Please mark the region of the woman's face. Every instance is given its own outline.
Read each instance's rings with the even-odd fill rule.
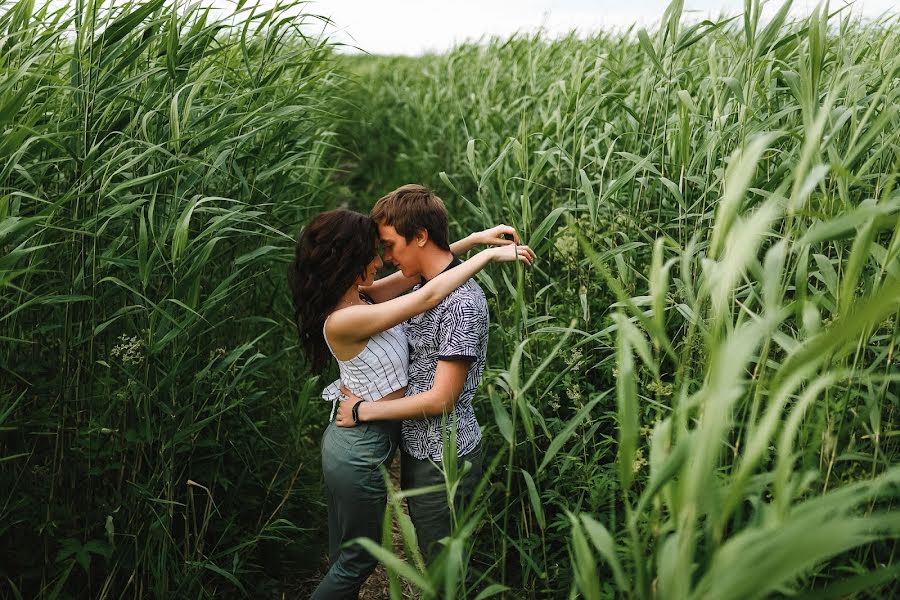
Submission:
[[[375,253],[374,258],[370,261],[366,267],[365,276],[365,280],[361,275],[358,285],[365,287],[370,286],[374,283],[377,270],[383,266],[382,260],[378,252],[378,248],[376,243]]]

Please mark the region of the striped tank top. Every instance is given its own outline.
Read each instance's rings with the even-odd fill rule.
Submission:
[[[407,385],[408,379],[409,351],[406,332],[406,322],[372,335],[363,349],[354,358],[343,361],[335,358],[339,366],[340,380],[333,382],[321,393],[324,399],[332,401],[339,400],[342,395],[339,388],[341,383],[361,399],[369,401],[375,401]],[[334,352],[325,336],[323,323],[323,336],[330,351],[334,357]]]

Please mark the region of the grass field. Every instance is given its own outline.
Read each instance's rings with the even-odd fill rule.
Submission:
[[[423,570],[395,492],[389,506],[406,548],[372,548],[388,567],[394,597],[409,586],[430,598],[880,598],[898,594],[897,538],[900,278],[900,17],[862,23],[849,11],[823,5],[806,19],[788,19],[789,2],[768,22],[755,0],[738,17],[695,23],[682,20],[682,2],[671,3],[655,29],[556,39],[523,35],[418,58],[339,56],[329,44],[304,35],[316,23],[300,3],[265,10],[241,3],[232,17],[152,0],[145,3],[76,2],[60,9],[29,1],[0,4],[0,390],[0,596],[10,598],[295,597],[322,564],[325,519],[317,450],[329,409],[316,398],[324,380],[309,375],[297,345],[284,273],[297,233],[310,214],[344,203],[362,210],[401,183],[420,182],[435,188],[450,208],[454,236],[502,222],[514,225],[540,257],[532,271],[489,270],[478,276],[492,310],[488,369],[475,403],[485,434],[486,476],[473,509],[457,515],[457,531],[436,568]]]

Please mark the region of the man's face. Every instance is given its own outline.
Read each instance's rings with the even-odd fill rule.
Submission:
[[[393,264],[407,277],[413,277],[420,274],[419,253],[420,249],[416,243],[416,237],[408,242],[404,236],[400,235],[392,225],[379,224],[379,236],[384,249],[384,260]]]

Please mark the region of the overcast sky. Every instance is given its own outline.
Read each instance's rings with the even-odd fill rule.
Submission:
[[[367,52],[378,54],[420,54],[424,52],[445,50],[462,41],[493,35],[507,36],[517,31],[533,31],[542,27],[551,35],[558,35],[576,29],[583,32],[605,29],[625,28],[633,23],[648,26],[659,20],[668,4],[668,0],[351,0],[313,0],[305,10],[332,18],[337,27],[330,31],[333,40],[356,46]],[[686,18],[703,19],[725,13],[731,15],[742,13],[744,0],[685,0]],[[876,17],[886,12],[897,14],[900,0],[857,0],[851,10],[866,17]],[[798,15],[808,15],[818,3],[811,0],[795,0],[793,12]],[[766,3],[764,15],[774,13],[782,4],[781,0]],[[842,0],[831,0],[831,10],[844,5]]]

